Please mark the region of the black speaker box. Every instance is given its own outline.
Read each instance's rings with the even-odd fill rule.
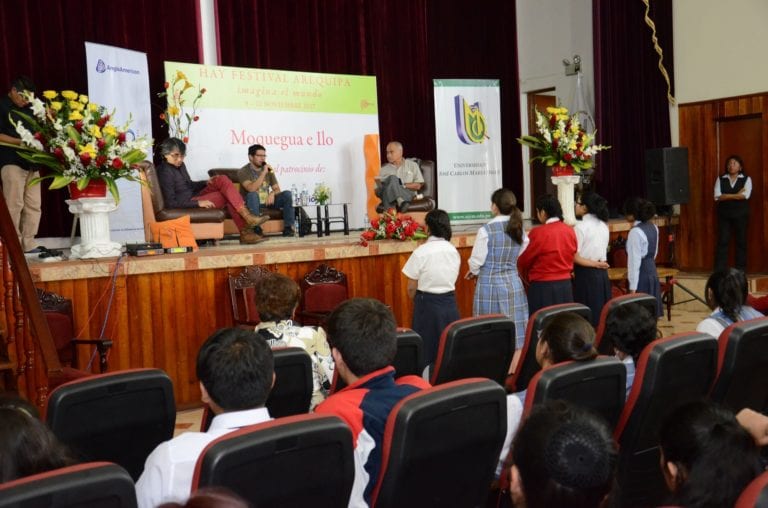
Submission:
[[[665,147],[667,148],[648,149],[645,153],[645,159],[647,194],[648,200],[658,205],[686,204],[689,200],[688,151],[687,147]]]

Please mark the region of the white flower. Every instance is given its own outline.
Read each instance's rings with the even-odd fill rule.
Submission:
[[[19,122],[16,126],[16,130],[20,137],[24,145],[37,149],[42,151],[44,147],[41,142],[34,138],[34,135]]]
[[[39,99],[33,95],[29,97],[29,100],[31,109],[35,117],[40,120],[45,120],[47,111],[44,103]]]

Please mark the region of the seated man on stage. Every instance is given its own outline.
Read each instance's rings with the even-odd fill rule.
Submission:
[[[208,404],[215,416],[206,432],[186,432],[157,446],[147,459],[144,470],[136,485],[137,502],[140,508],[154,507],[166,502],[183,502],[190,496],[191,486],[197,460],[208,444],[221,436],[247,426],[272,420],[265,404],[274,383],[274,362],[272,352],[266,342],[253,331],[236,328],[225,328],[217,331],[207,339],[198,352],[196,368],[203,402]]]
[[[264,146],[257,144],[249,146],[248,153],[249,163],[241,168],[238,173],[238,179],[240,183],[240,190],[248,207],[254,214],[259,215],[261,206],[269,208],[282,210],[284,226],[283,236],[294,236],[293,226],[295,218],[292,193],[288,190],[281,191],[276,177],[273,168],[266,163],[266,150]]]
[[[395,371],[392,365],[396,352],[396,322],[390,309],[378,300],[363,298],[353,298],[340,304],[327,319],[328,342],[339,376],[348,384],[346,388],[330,396],[316,407],[315,413],[338,415],[353,429],[355,446],[354,454],[355,476],[349,506],[368,506],[380,470],[384,429],[388,416],[392,409],[401,399],[430,385],[420,377],[411,375],[395,379]]]
[[[157,168],[157,174],[165,203],[170,208],[227,208],[240,233],[240,244],[255,244],[264,240],[261,236],[250,230],[249,227],[259,227],[269,217],[258,217],[250,213],[243,200],[230,179],[223,175],[215,176],[206,181],[192,181],[184,163],[186,151],[186,144],[180,139],[172,137],[162,142],[160,146],[160,152],[164,160]]]
[[[401,142],[393,141],[386,146],[386,154],[388,163],[382,167],[376,181],[375,195],[381,199],[381,203],[377,207],[377,212],[381,213],[390,208],[396,208],[401,212],[406,212],[411,202],[423,186],[424,178],[417,163],[403,158],[403,148]]]

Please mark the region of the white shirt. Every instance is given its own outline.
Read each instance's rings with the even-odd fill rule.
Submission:
[[[481,227],[476,236],[471,255],[468,261],[470,272],[475,275],[479,274],[480,267],[484,265],[488,251],[488,235],[485,227]],[[488,223],[501,222],[509,222],[509,215],[497,215]],[[523,229],[523,241],[520,255],[527,246],[529,240]]]
[[[581,221],[577,222],[574,228],[577,240],[577,253],[584,258],[595,261],[606,261],[607,257],[607,251],[609,240],[609,229],[606,223],[597,218],[594,214],[585,214]]]
[[[718,306],[707,318],[703,319],[697,326],[695,331],[699,332],[706,333],[718,339],[720,335],[725,329],[727,327],[715,317],[722,311]],[[763,317],[763,315],[748,305],[743,305],[738,315],[740,321]],[[730,326],[730,319],[727,320]]]
[[[455,283],[459,275],[461,260],[458,251],[450,242],[438,237],[430,236],[426,242],[414,250],[402,269],[402,273],[410,279],[418,281],[417,289],[423,292],[439,294],[455,291]]]
[[[728,184],[732,190],[739,178],[746,178],[746,181],[744,185],[744,195],[745,199],[749,199],[751,195],[752,189],[752,183],[750,177],[746,177],[742,174],[738,174],[736,179],[732,184],[729,175],[723,175],[715,182],[714,191],[714,198],[717,202],[721,195],[721,188],[720,183],[722,179],[727,179],[727,186]]]
[[[636,290],[639,282],[639,272],[642,259],[648,252],[649,245],[648,238],[640,228],[632,227],[629,232],[626,244],[626,249],[628,258],[627,265],[627,276],[630,290]],[[654,259],[658,253],[658,240],[655,248]],[[635,221],[634,226],[640,224],[640,221]],[[653,225],[656,230],[658,239],[658,227]]]
[[[506,395],[507,409],[507,429],[505,438],[495,473],[496,478],[500,477],[506,459],[509,453],[512,442],[522,419],[523,408],[523,404],[519,398],[513,394]]]
[[[137,500],[139,508],[153,508],[165,502],[184,502],[190,495],[192,480],[197,460],[206,446],[216,439],[239,428],[264,422],[271,419],[268,410],[263,407],[255,409],[223,413],[215,416],[207,432],[186,432],[157,446],[147,459],[144,470],[136,485]]]

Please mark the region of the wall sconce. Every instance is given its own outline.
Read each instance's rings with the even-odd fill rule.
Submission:
[[[567,59],[563,59],[562,62],[565,68],[565,75],[570,76],[575,75],[579,73],[581,69],[581,59],[579,55],[573,55],[573,62]]]

